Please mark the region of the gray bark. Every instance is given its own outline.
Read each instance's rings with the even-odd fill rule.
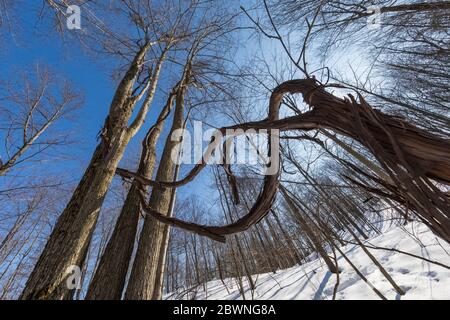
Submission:
[[[98,216],[107,191],[126,146],[131,138],[135,134],[142,124],[155,91],[163,56],[159,60],[151,82],[147,88],[142,90],[138,95],[133,95],[133,88],[140,70],[144,63],[145,56],[151,45],[147,42],[138,52],[130,64],[129,68],[117,88],[101,134],[101,141],[97,147],[85,172],[71,199],[58,220],[46,245],[31,274],[21,295],[20,299],[68,299],[72,297],[73,291],[67,288],[66,280],[69,275],[67,269],[73,265],[81,267],[84,261]],[[146,98],[137,117],[129,127],[128,124],[136,104],[147,91]]]
[[[148,216],[146,216],[138,245],[136,255],[125,295],[125,299],[131,299],[148,300],[153,298],[155,288],[156,276],[161,253],[163,248],[167,244],[164,240],[164,231],[165,225]],[[158,169],[156,181],[171,181],[174,176],[175,166],[172,160],[172,151],[179,142],[169,139],[174,131],[183,127],[184,123],[184,96],[186,88],[182,83],[177,94],[173,122],[171,130],[165,145]],[[150,208],[165,215],[169,214],[172,193],[170,188],[153,187],[149,203]]]
[[[116,224],[115,228],[91,282],[85,299],[120,299],[125,285],[126,277],[134,246],[140,214],[140,200],[139,193],[148,189],[136,182],[132,184],[127,196]],[[160,114],[156,123],[148,131],[145,138],[142,143],[142,151],[138,171],[143,177],[152,178],[156,160],[156,145],[162,131],[165,119],[168,115],[173,104],[174,96],[173,90],[170,94],[166,104]]]

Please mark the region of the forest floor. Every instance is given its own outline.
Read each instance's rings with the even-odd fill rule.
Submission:
[[[450,269],[413,257],[400,253],[384,250],[368,248],[397,283],[406,293],[402,296],[397,293],[375,265],[359,246],[350,244],[340,248],[351,261],[370,282],[377,289],[389,300],[414,299],[450,299]],[[336,281],[336,275],[328,271],[323,261],[314,254],[309,257],[309,262],[273,273],[254,275],[253,278],[256,283],[256,289],[252,292],[244,278],[245,299],[322,300],[332,299]],[[450,266],[450,245],[444,241],[436,238],[428,228],[420,223],[415,222],[399,227],[382,228],[384,232],[365,241],[366,245],[396,249],[416,255]],[[220,280],[209,281],[207,284],[165,295],[165,299],[212,299],[229,300],[242,299],[236,279],[225,279],[223,284]],[[380,299],[367,282],[363,281],[341,255],[336,252],[341,272],[339,276],[340,280],[337,290],[336,299]]]

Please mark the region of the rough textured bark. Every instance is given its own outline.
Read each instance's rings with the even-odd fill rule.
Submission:
[[[278,226],[282,233],[284,239],[286,243],[289,247],[288,246],[289,253],[291,256],[293,260],[293,264],[301,264],[302,258],[297,249],[292,239],[284,228],[279,218],[277,213],[272,210],[272,213]]]
[[[137,182],[131,186],[115,226],[113,233],[101,258],[97,269],[91,281],[86,297],[86,299],[120,299],[125,283],[127,273],[133,250],[136,236],[140,213],[140,193],[144,192],[148,189]],[[163,108],[155,124],[150,128],[142,142],[142,151],[137,173],[148,178],[152,177],[156,160],[156,145],[163,128],[164,122],[169,114],[172,107],[175,93],[176,86],[170,94],[166,104]]]
[[[431,2],[415,3],[381,7],[380,10],[381,13],[403,12],[404,11],[415,11],[417,12],[428,11],[450,10],[450,1],[438,1],[436,2]],[[372,13],[367,13],[367,15],[374,14]]]
[[[145,219],[139,242],[128,285],[125,295],[125,299],[138,299],[147,300],[152,299],[155,288],[155,281],[158,268],[158,262],[160,258],[161,248],[167,243],[164,243],[164,231],[165,225],[151,217],[147,216]],[[172,151],[179,142],[171,140],[172,132],[183,127],[184,123],[184,96],[186,88],[183,82],[178,91],[176,98],[176,103],[172,127],[165,145],[158,169],[156,181],[173,181],[174,175],[175,165],[172,160]],[[172,190],[169,188],[159,187],[155,187],[152,191],[148,206],[153,210],[168,215],[170,207]]]
[[[158,264],[156,272],[154,288],[152,298],[152,300],[161,300],[163,292],[163,285],[164,275],[166,267],[166,259],[167,251],[169,247],[170,233],[170,225],[164,225],[162,240],[162,244],[160,250]],[[172,188],[171,192],[171,196],[168,213],[168,216],[172,216],[175,204],[176,198],[176,190]],[[178,174],[180,166],[181,165],[177,164],[175,170],[174,177],[174,181],[178,178]]]
[[[118,86],[111,104],[109,114],[100,135],[101,139],[84,174],[71,199],[59,218],[45,247],[21,295],[21,299],[70,299],[73,293],[66,285],[67,267],[74,265],[81,267],[85,258],[91,237],[106,193],[114,175],[115,170],[131,137],[135,134],[142,124],[155,91],[161,65],[164,59],[164,55],[162,55],[156,66],[152,79],[140,93],[135,95],[133,89],[138,75],[143,65],[146,54],[152,44],[148,43],[138,50],[125,75]],[[138,115],[131,125],[128,124],[136,104],[145,93],[146,97]]]

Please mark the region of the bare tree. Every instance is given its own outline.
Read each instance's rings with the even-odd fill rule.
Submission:
[[[21,73],[21,78],[14,81],[2,81],[0,91],[2,104],[0,108],[1,114],[1,130],[4,134],[5,139],[4,144],[5,149],[0,160],[0,176],[4,175],[15,167],[26,162],[38,161],[40,155],[48,149],[59,145],[66,144],[66,136],[45,135],[55,123],[73,113],[81,104],[80,95],[73,90],[68,82],[60,79],[47,68],[36,65],[34,72],[31,76]]]
[[[128,193],[112,235],[104,252],[100,259],[99,265],[91,282],[86,297],[88,299],[120,299],[125,284],[125,280],[132,254],[135,241],[140,213],[140,196],[141,192],[145,192],[146,188],[134,183]],[[175,98],[179,89],[185,81],[182,80],[173,88],[156,122],[148,131],[142,143],[142,149],[138,172],[142,175],[149,178],[152,177],[153,172],[156,162],[156,145],[164,124],[173,106]]]
[[[69,298],[73,292],[67,288],[65,283],[67,268],[72,265],[81,266],[86,256],[88,247],[100,209],[117,166],[130,139],[135,135],[142,125],[153,99],[162,67],[168,52],[178,39],[177,30],[179,20],[164,29],[156,29],[152,24],[151,19],[155,13],[150,6],[146,6],[141,12],[134,10],[139,7],[124,2],[125,9],[141,34],[141,38],[134,43],[135,49],[134,55],[125,73],[116,90],[110,106],[109,114],[99,135],[100,142],[95,151],[88,167],[66,208],[60,217],[29,280],[21,297],[23,299],[62,299]],[[160,51],[154,60],[147,60],[148,51],[155,50],[157,45]],[[135,118],[129,123],[137,106],[141,100],[141,104]],[[147,13],[150,17],[144,17]]]

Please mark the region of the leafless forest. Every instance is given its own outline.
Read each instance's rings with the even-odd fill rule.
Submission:
[[[335,295],[339,287],[339,265],[336,255],[343,256],[363,281],[368,281],[340,248],[348,243],[359,245],[399,296],[405,293],[373,251],[389,250],[412,256],[398,249],[368,247],[363,240],[379,233],[377,221],[402,226],[415,221],[425,224],[442,243],[450,243],[450,2],[434,0],[256,0],[244,1],[190,0],[39,0],[28,10],[28,1],[0,0],[0,51],[8,52],[14,46],[31,56],[32,66],[18,65],[1,56],[0,103],[0,299],[119,299],[158,300],[171,291],[194,291],[212,280],[234,278],[244,300],[254,298],[244,291],[243,281],[254,288],[258,274],[276,272],[305,262],[315,251],[335,278]],[[200,150],[201,161],[177,162],[187,154],[180,147],[190,139],[178,132],[190,131],[199,122],[216,133]],[[97,67],[83,80],[58,69],[57,59],[69,59],[75,66],[81,57]],[[31,55],[51,44],[65,52],[43,61]],[[250,150],[256,150],[254,160],[239,165],[228,160]],[[263,146],[256,146],[249,131],[265,133]],[[41,40],[38,49],[26,44],[30,36]],[[78,9],[82,28],[68,28],[75,22]],[[97,133],[83,128],[93,118]],[[445,261],[430,261],[450,268],[450,258]],[[244,148],[238,150],[236,140],[244,141]],[[381,300],[386,298],[376,288],[372,288]],[[220,163],[207,163],[214,156]]]

